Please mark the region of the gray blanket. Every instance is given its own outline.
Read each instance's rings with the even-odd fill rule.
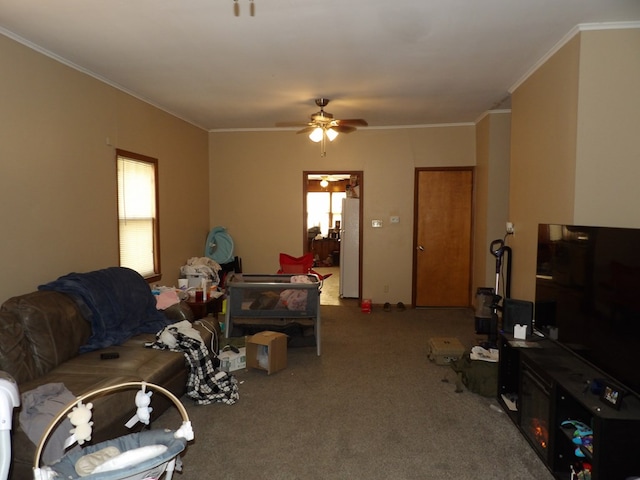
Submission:
[[[40,386],[35,389],[22,393],[21,398],[23,407],[19,415],[19,424],[28,437],[34,444],[38,445],[45,431],[54,419],[64,408],[75,400],[74,395],[61,383],[48,383]],[[49,437],[42,454],[42,461],[46,464],[50,464],[64,456],[64,442],[70,435],[70,431],[73,427],[69,420],[65,418]]]

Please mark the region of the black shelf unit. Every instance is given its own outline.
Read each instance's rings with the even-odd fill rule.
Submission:
[[[640,476],[640,399],[632,395],[624,397],[621,407],[617,410],[601,401],[598,394],[593,392],[591,386],[596,379],[614,383],[614,381],[570,351],[554,341],[533,335],[526,340],[515,340],[512,335],[503,334],[499,338],[500,362],[498,372],[498,401],[549,469],[558,480],[570,480],[572,468],[577,472],[587,464],[590,468],[592,480],[624,480],[629,477]],[[591,447],[574,443],[574,429],[570,424],[562,426],[563,422],[570,420],[580,422],[593,430]]]

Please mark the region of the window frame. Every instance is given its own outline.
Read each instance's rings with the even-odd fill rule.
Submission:
[[[152,220],[153,243],[152,247],[153,251],[153,272],[150,274],[140,274],[150,283],[160,280],[162,276],[161,264],[160,237],[160,220],[159,197],[159,164],[158,159],[144,155],[120,149],[116,149],[116,185],[117,189],[116,196],[116,206],[118,237],[118,250],[119,266],[128,267],[122,264],[121,231],[120,224],[122,220],[120,214],[120,178],[118,174],[118,169],[121,158],[127,160],[148,164],[152,167],[154,178],[154,192],[153,207],[155,211]]]

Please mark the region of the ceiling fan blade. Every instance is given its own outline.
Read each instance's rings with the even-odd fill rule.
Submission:
[[[335,120],[336,125],[343,125],[362,126],[368,126],[368,124],[366,120],[362,119],[338,119],[340,120]]]
[[[350,133],[357,130],[356,127],[351,126],[347,125],[337,125],[330,128],[340,133],[346,133],[344,134]]]
[[[309,123],[308,122],[304,122],[296,121],[297,122],[291,121],[293,122],[278,122],[274,125],[277,127],[300,127],[309,125]]]

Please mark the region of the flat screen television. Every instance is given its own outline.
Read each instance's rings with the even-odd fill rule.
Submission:
[[[565,225],[539,224],[538,239],[534,325],[535,329],[553,338],[596,367],[630,393],[640,396],[640,229]]]

